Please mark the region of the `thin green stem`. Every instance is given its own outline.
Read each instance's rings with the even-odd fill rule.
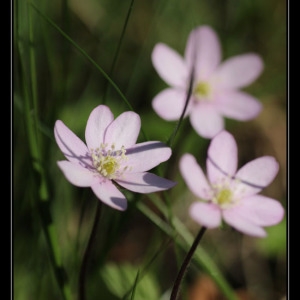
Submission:
[[[36,192],[32,194],[33,203],[32,201],[33,208],[37,210],[47,247],[51,265],[53,269],[55,279],[59,287],[63,299],[70,299],[71,293],[67,284],[64,270],[62,266],[59,254],[59,249],[56,235],[50,212],[49,202],[49,188],[45,169],[42,163],[43,159],[41,144],[41,138],[39,133],[38,114],[38,101],[37,84],[36,61],[36,56],[32,14],[28,5],[22,8],[27,10],[29,51],[22,51],[24,48],[18,31],[17,48],[18,54],[20,59],[19,72],[21,86],[24,102],[24,120],[28,143],[29,151],[32,163],[32,169],[33,179],[35,180]],[[18,5],[18,9],[21,9],[21,6]],[[29,64],[25,64],[28,60]],[[19,10],[16,13],[20,14]],[[28,78],[27,74],[31,76]]]
[[[119,88],[105,71],[97,64],[95,60],[94,60],[88,55],[86,51],[82,49],[79,45],[58,26],[49,18],[45,15],[32,3],[31,4],[32,6],[37,12],[39,14],[52,26],[69,42],[91,63],[95,68],[101,72],[101,73],[109,82],[127,105],[131,111],[135,111],[125,96]],[[147,140],[147,137],[142,127],[141,129],[141,133],[142,133],[145,140]]]
[[[185,251],[190,248],[193,242],[194,238],[193,236],[182,222],[175,216],[173,216],[173,224],[174,228],[171,228],[171,226],[150,209],[143,203],[137,203],[137,208],[150,220],[159,228],[166,234],[175,240],[175,233],[177,236],[176,243],[179,247]],[[220,271],[214,262],[201,246],[196,249],[195,256],[195,260],[202,269],[209,274],[216,283],[226,298],[228,300],[237,300],[236,296],[230,286],[222,275]],[[148,194],[149,197],[159,210],[165,217],[168,215],[168,210],[166,206],[156,194]]]
[[[31,2],[32,7],[52,26],[73,45],[84,57],[96,67],[109,82],[115,89],[117,92],[132,111],[133,111],[133,108],[124,95],[118,87],[106,73],[86,52],[85,50],[84,50],[76,43],[58,26],[49,18],[45,15],[32,3]]]
[[[144,276],[155,260],[162,251],[167,248],[167,247],[172,241],[171,237],[170,239],[166,240],[165,239],[159,248],[145,265],[139,272],[139,276],[138,277],[135,281],[133,287],[131,287],[129,291],[123,296],[122,300],[125,300],[130,296],[128,295],[132,295],[134,289],[138,282],[142,280]]]
[[[71,299],[71,292],[69,286],[67,282],[67,275],[62,265],[59,253],[59,246],[57,242],[57,237],[56,232],[50,213],[49,201],[44,201],[40,200],[38,204],[38,210],[43,231],[47,246],[50,259],[56,280],[59,286],[62,295],[62,299]]]
[[[131,0],[131,1],[127,14],[124,24],[119,41],[117,47],[113,60],[109,75],[111,77],[113,74],[119,54],[121,47],[125,34],[126,29],[128,24],[129,19],[133,6],[134,0]],[[108,83],[105,88],[105,90],[103,98],[103,104],[105,103],[108,90]]]
[[[135,280],[131,294],[130,300],[134,300],[136,289],[140,275],[140,272],[139,269],[135,278]]]
[[[30,66],[31,86],[32,97],[33,103],[33,107],[34,111],[33,116],[35,120],[35,124],[38,124],[37,120],[38,110],[38,104],[37,83],[36,64],[35,45],[34,40],[33,23],[31,11],[32,10],[28,9],[28,15],[29,23],[28,21],[29,27],[29,50]]]
[[[90,257],[93,244],[94,243],[97,230],[97,228],[101,214],[102,208],[102,202],[98,201],[92,229],[86,249],[83,257],[79,275],[78,288],[79,286],[79,295],[78,299],[80,300],[84,300],[86,299],[85,295],[86,287],[85,283],[86,281],[86,276],[88,265],[88,261]]]
[[[193,89],[194,77],[194,69],[192,69],[192,71],[190,75],[189,85],[188,87],[187,94],[185,102],[185,105],[178,122],[177,123],[170,137],[167,142],[167,146],[168,144],[171,148],[173,143],[173,142],[177,133],[178,132],[181,125],[186,112],[187,107],[189,103],[192,93]]]
[[[200,230],[193,243],[185,258],[179,271],[175,281],[173,287],[171,294],[170,300],[177,300],[179,294],[179,290],[183,279],[185,274],[186,274],[188,267],[191,261],[195,251],[196,250],[198,245],[206,230],[206,227],[202,227]]]

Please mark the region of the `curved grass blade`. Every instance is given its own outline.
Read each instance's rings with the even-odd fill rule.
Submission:
[[[172,221],[172,227],[168,224],[143,203],[139,201],[136,205],[139,210],[146,216],[159,228],[169,236],[173,238],[175,242],[182,250],[187,251],[189,250],[194,241],[194,237],[180,220],[174,215]],[[196,252],[195,250],[194,259],[199,266],[208,274],[210,275],[226,298],[228,300],[238,300],[233,290],[230,286],[227,281],[223,276],[221,272],[210,257],[202,247],[198,246]],[[149,195],[149,196],[153,202],[166,217],[168,213],[168,209],[161,200],[162,199],[155,198],[156,194]]]
[[[119,54],[121,47],[125,34],[126,29],[128,24],[129,19],[133,6],[134,0],[131,0],[131,1],[124,24],[117,47],[116,52],[113,59],[112,65],[110,71],[110,76],[112,76],[114,71],[117,60],[119,56]],[[108,90],[108,85],[106,85],[104,93],[103,102],[104,103],[105,103]]]
[[[101,73],[108,81],[113,87],[123,100],[131,111],[135,111],[131,105],[125,96],[119,88],[103,69],[97,64],[95,60],[90,57],[85,50],[84,50],[70,37],[58,26],[49,18],[44,14],[32,3],[31,4],[32,6],[36,11],[39,14],[52,26],[63,36],[84,56],[94,67],[101,72]],[[141,127],[141,131],[145,140],[147,140],[147,137],[145,133]]]
[[[96,67],[109,82],[114,88],[127,105],[128,106],[130,110],[134,111],[131,105],[125,96],[118,87],[113,81],[99,65],[87,54],[85,50],[84,50],[70,37],[58,26],[49,18],[44,14],[32,3],[31,4],[32,6],[37,12],[39,14],[52,26],[63,36],[84,56],[88,61],[92,63],[92,65]]]

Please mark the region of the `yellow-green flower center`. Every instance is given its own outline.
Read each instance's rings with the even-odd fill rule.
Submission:
[[[208,97],[210,95],[211,89],[209,84],[205,82],[199,82],[196,86],[194,90],[194,94],[199,97],[203,98],[204,97]]]
[[[116,159],[110,156],[106,156],[108,157],[104,157],[103,162],[102,160],[101,165],[100,172],[105,176],[110,176],[115,173],[119,166],[119,164]]]
[[[219,191],[216,197],[216,202],[221,206],[230,204],[232,201],[232,194],[231,190],[227,189],[223,189]]]
[[[116,145],[112,144],[110,149],[107,150],[107,144],[101,144],[100,148],[94,149],[96,150],[91,150],[91,154],[93,161],[94,166],[97,171],[103,176],[109,179],[114,179],[122,175],[122,173],[129,167],[124,165],[124,163],[127,159],[126,154],[125,156],[126,151],[123,145],[120,150],[115,150],[115,146]]]

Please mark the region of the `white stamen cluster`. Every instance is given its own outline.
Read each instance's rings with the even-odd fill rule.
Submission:
[[[212,198],[212,202],[216,204],[223,209],[229,208],[230,207],[236,205],[238,201],[234,196],[234,192],[232,186],[232,181],[230,185],[230,180],[226,181],[225,183],[225,181],[219,184],[212,185],[213,191],[214,189],[214,194]]]
[[[106,144],[101,144],[99,148],[91,149],[91,155],[95,169],[103,176],[109,179],[114,179],[122,176],[123,172],[127,170],[128,166],[124,166],[124,162],[128,159],[125,154],[126,150],[124,146],[121,147],[121,150],[115,150],[115,146],[113,143],[107,151],[108,145]]]

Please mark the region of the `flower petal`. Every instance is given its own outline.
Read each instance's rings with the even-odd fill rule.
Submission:
[[[83,167],[75,163],[67,161],[58,161],[57,163],[59,167],[64,174],[67,180],[74,185],[80,187],[88,187],[97,182],[99,182],[99,176],[95,173],[86,168]]]
[[[257,237],[265,237],[266,233],[264,229],[258,225],[252,222],[245,218],[236,211],[236,207],[232,207],[234,208],[224,210],[223,213],[223,217],[226,223],[227,223],[234,228],[239,231],[248,235],[254,236]]]
[[[218,84],[219,88],[234,89],[241,88],[250,85],[261,73],[263,69],[263,62],[260,56],[252,53],[240,55],[227,59],[218,67],[213,76],[213,80]]]
[[[186,183],[188,187],[194,195],[202,199],[208,200],[211,199],[211,188],[203,172],[201,167],[198,164],[194,156],[190,154],[187,153],[182,156],[179,162],[179,166],[181,174]]]
[[[104,137],[105,131],[108,126],[114,119],[114,117],[111,111],[107,106],[103,105],[99,105],[92,111],[87,122],[85,133],[85,137],[87,145],[89,149],[95,149],[101,145],[104,141]]]
[[[162,91],[156,95],[152,102],[152,106],[155,112],[162,118],[169,121],[178,120],[182,114],[187,98],[187,91],[179,89],[168,88]],[[189,113],[191,106],[192,105],[188,105],[188,107],[186,111],[185,116]],[[191,104],[192,100],[191,98],[189,102]]]
[[[186,89],[188,77],[188,70],[186,65],[182,57],[175,51],[168,46],[162,43],[158,43],[154,48],[152,54],[152,62],[154,67],[159,75],[168,85],[181,88]]]
[[[255,195],[243,199],[234,209],[238,212],[238,214],[246,219],[259,226],[270,226],[278,224],[282,220],[284,216],[284,209],[280,202],[270,198],[260,195]]]
[[[103,182],[98,184],[92,185],[91,188],[97,197],[104,203],[113,208],[118,210],[123,211],[127,209],[127,199],[110,180],[107,180]]]
[[[223,180],[234,175],[237,169],[238,158],[237,145],[233,136],[227,131],[224,130],[214,137],[211,142],[208,149],[207,168],[207,174],[210,182],[215,184],[219,183]]]
[[[192,219],[201,225],[206,227],[209,228],[214,228],[218,227],[221,223],[221,212],[218,206],[211,204],[199,202],[196,202],[190,205],[189,213]]]
[[[57,120],[55,124],[54,131],[55,139],[60,149],[64,155],[70,162],[74,162],[79,164],[84,167],[88,167],[88,166],[92,168],[92,163],[90,155],[87,147],[82,140],[77,137],[61,120]]]
[[[214,106],[209,103],[199,103],[190,111],[190,120],[191,124],[197,133],[201,136],[208,139],[212,138],[224,128],[224,122],[223,118],[219,113]]]
[[[192,66],[196,65],[195,66],[195,75],[197,80],[207,80],[208,78],[214,71],[219,64],[221,60],[221,50],[220,43],[218,37],[215,32],[211,27],[207,26],[199,26],[191,32],[188,38],[187,44],[185,52],[185,57],[189,70],[192,70]]]
[[[126,177],[123,179],[119,179],[115,180],[118,184],[125,188],[134,192],[141,193],[152,193],[154,192],[166,190],[171,188],[175,186],[176,182],[171,181],[167,179],[163,178],[151,173],[143,172],[141,173],[126,173]]]
[[[262,109],[262,105],[257,99],[246,93],[237,91],[220,91],[220,94],[218,96],[218,109],[222,115],[226,117],[242,121],[246,121],[254,118],[258,116]]]
[[[151,141],[149,142],[139,143],[131,148],[127,149],[126,153],[127,159],[126,164],[129,168],[128,171],[133,173],[138,172],[142,172],[147,171],[153,168],[159,164],[169,159],[172,153],[171,148],[166,146],[163,142]]]
[[[277,174],[279,169],[279,165],[277,161],[273,157],[269,156],[265,156],[253,160],[249,162],[239,169],[235,176],[238,181],[235,191],[235,195],[242,197],[248,196],[256,194],[269,185],[273,180]]]
[[[139,134],[141,126],[141,121],[139,115],[132,111],[128,111],[119,115],[108,127],[106,131],[104,141],[109,145],[114,144],[117,151],[123,146],[126,148],[133,146],[135,144]]]

